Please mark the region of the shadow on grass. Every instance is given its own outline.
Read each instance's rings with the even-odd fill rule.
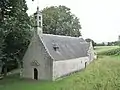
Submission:
[[[18,83],[20,84],[22,83],[26,84],[25,83],[31,84],[32,83],[40,83],[53,82],[51,81],[40,80],[36,80],[30,79],[20,78],[20,75],[19,74],[15,74],[13,75],[7,76],[1,80],[0,81],[0,86],[4,86]]]
[[[12,75],[4,77],[1,81],[0,79],[0,85],[11,84],[17,82],[18,82],[18,79],[20,82],[19,74],[14,74],[16,75]]]

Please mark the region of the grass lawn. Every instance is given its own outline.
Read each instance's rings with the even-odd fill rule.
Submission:
[[[120,46],[96,46],[95,49],[97,53],[103,52],[106,51],[113,49],[115,49],[119,47]]]
[[[101,56],[103,57],[98,57],[100,58],[94,61],[85,69],[80,72],[75,73],[61,80],[59,80],[54,82],[46,81],[38,81],[26,80],[18,79],[18,76],[10,76],[0,81],[0,90],[120,90],[120,58],[119,56],[113,57],[115,56],[109,57],[111,56]]]

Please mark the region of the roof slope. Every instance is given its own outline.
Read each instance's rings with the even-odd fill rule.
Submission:
[[[65,36],[55,35],[47,34],[43,34],[42,40],[44,44],[53,58],[55,59],[53,60],[67,60],[75,58],[83,57],[87,56],[87,52],[89,44],[86,42],[85,41],[83,38],[75,37]],[[54,47],[56,47],[56,51],[55,49]]]

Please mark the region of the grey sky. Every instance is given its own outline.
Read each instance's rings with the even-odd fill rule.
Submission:
[[[36,11],[36,7],[38,3],[41,10],[42,9],[48,6],[59,5],[64,5],[70,8],[72,13],[76,15],[80,20],[80,22],[82,26],[81,33],[82,31],[82,36],[85,38],[90,38],[97,42],[113,41],[118,40],[118,35],[120,35],[120,0],[39,0],[39,2],[36,1],[38,0],[35,0],[33,3],[32,0],[25,0],[27,1],[28,9],[29,7],[28,14],[30,15]]]

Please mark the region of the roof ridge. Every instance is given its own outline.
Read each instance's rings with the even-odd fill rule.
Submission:
[[[83,38],[80,36],[81,37],[76,37],[68,36],[60,35],[48,34],[44,34],[42,35],[53,36],[61,37],[72,38]]]

